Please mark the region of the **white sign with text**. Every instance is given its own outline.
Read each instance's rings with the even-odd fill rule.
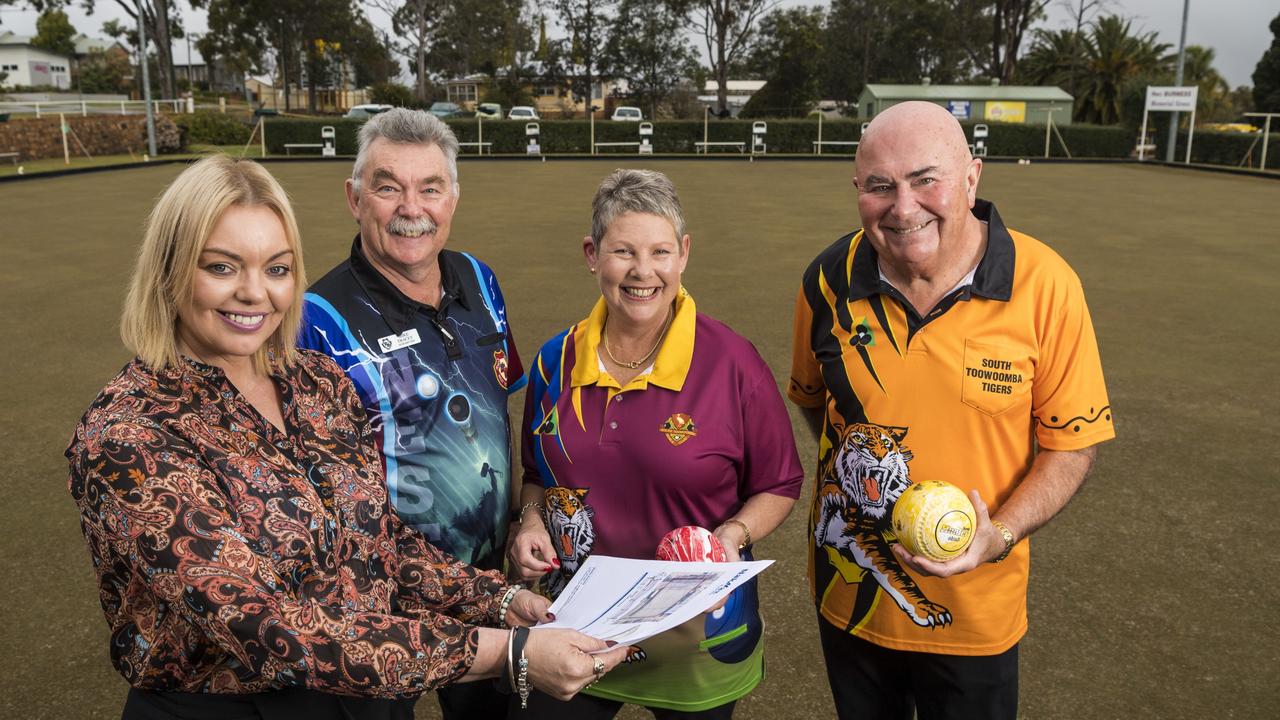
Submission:
[[[1192,86],[1181,87],[1175,86],[1161,87],[1148,85],[1145,110],[1150,111],[1185,112],[1191,112],[1196,109],[1198,86]]]

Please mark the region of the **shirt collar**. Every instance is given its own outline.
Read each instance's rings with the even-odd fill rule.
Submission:
[[[644,382],[660,386],[673,391],[680,391],[687,377],[691,364],[695,339],[696,317],[696,302],[682,285],[675,300],[675,315],[658,351],[650,373],[642,376]],[[604,376],[600,369],[598,358],[598,350],[608,310],[605,300],[600,297],[589,316],[575,328],[575,362],[571,379],[572,386],[579,387],[598,383]]]
[[[409,298],[372,265],[363,252],[361,237],[358,233],[353,241],[350,257],[350,267],[355,278],[377,309],[386,317],[394,319],[397,331],[413,326],[410,317],[421,308],[440,313],[452,302],[456,301],[466,309],[470,309],[460,278],[452,263],[446,262],[446,250],[441,250],[437,259],[441,275],[442,296],[437,308]]]
[[[1015,260],[1015,250],[1012,238],[993,203],[978,198],[972,211],[974,216],[988,225],[988,239],[986,251],[974,271],[970,289],[972,294],[999,301],[1007,301],[1011,298]],[[877,253],[870,242],[863,242],[865,230],[860,230],[854,237],[855,244],[850,263],[849,274],[849,300],[859,300],[884,291],[891,287],[881,276]]]

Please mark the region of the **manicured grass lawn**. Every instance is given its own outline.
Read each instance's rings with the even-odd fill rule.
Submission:
[[[1271,180],[1129,165],[988,165],[979,195],[995,201],[1008,225],[1047,241],[1075,267],[1084,281],[1099,339],[1120,438],[1103,448],[1095,474],[1067,511],[1034,538],[1030,631],[1022,645],[1022,715],[1027,718],[1269,718],[1280,701],[1273,670],[1280,665],[1280,640],[1274,620],[1280,565],[1273,518],[1280,501],[1275,448],[1280,446],[1280,395],[1274,387],[1280,338],[1274,329],[1280,279],[1280,183]],[[0,716],[30,718],[118,718],[126,687],[108,664],[108,637],[66,479],[62,448],[81,411],[127,358],[116,333],[117,314],[144,218],[155,197],[182,168],[169,165],[0,185],[0,297],[7,319],[0,485],[10,509],[0,532],[0,601],[7,631],[0,635]],[[653,161],[643,164],[669,172],[681,193],[694,243],[684,282],[702,309],[752,339],[783,385],[788,371],[792,305],[802,269],[818,251],[858,224],[848,162]],[[502,281],[516,338],[526,363],[543,339],[586,314],[598,293],[580,258],[594,187],[605,174],[635,160],[461,163],[463,191],[450,245],[490,262]],[[758,556],[780,561],[761,578],[768,644],[767,679],[739,705],[738,718],[831,718],[832,710],[804,576],[809,489],[785,525],[758,546]],[[341,194],[349,163],[269,164],[295,201],[313,279],[347,254],[355,227]],[[812,439],[796,432],[810,474],[817,453]],[[419,703],[419,717],[438,718],[434,699]]]

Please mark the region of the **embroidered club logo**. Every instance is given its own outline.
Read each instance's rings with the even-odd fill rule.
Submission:
[[[661,425],[660,430],[672,445],[678,447],[697,434],[695,423],[691,417],[682,413],[674,413]]]
[[[508,376],[508,359],[503,349],[498,349],[493,352],[494,360],[493,367],[494,373],[498,383],[504,390],[508,388],[509,383]]]
[[[558,413],[556,408],[552,408],[550,412],[539,426],[534,431],[534,435],[555,435],[558,431]]]
[[[867,317],[857,317],[854,322],[853,333],[849,341],[850,345],[855,347],[866,346],[875,346],[875,337],[866,318]]]

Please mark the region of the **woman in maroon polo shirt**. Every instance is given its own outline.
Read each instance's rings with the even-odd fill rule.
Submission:
[[[782,523],[799,494],[803,478],[787,414],[771,372],[752,345],[723,324],[697,312],[694,300],[680,284],[691,244],[674,187],[664,174],[643,170],[617,170],[600,185],[593,204],[592,234],[582,241],[587,265],[602,293],[589,316],[545,343],[533,363],[523,426],[524,485],[519,529],[509,548],[512,566],[527,582],[543,578],[548,593],[555,596],[591,553],[651,559],[662,536],[678,526],[712,527],[733,561],[751,558],[750,546]],[[565,704],[535,693],[523,718],[611,718],[625,702],[643,705],[662,718],[728,718],[738,699],[756,686],[762,675],[762,629],[754,580],[732,593],[724,606],[640,644],[621,667]]]
[[[138,356],[110,381],[82,418],[68,448],[71,493],[77,504],[111,634],[111,661],[130,685],[124,720],[413,718],[412,698],[443,684],[496,677],[517,689],[533,684],[566,698],[622,659],[624,648],[590,657],[606,643],[570,631],[525,629],[545,615],[548,600],[448,557],[399,520],[389,508],[376,440],[351,381],[327,355],[295,349],[305,283],[297,225],[282,187],[257,163],[215,155],[186,168],[162,195],[149,220],[122,320],[122,338]]]

